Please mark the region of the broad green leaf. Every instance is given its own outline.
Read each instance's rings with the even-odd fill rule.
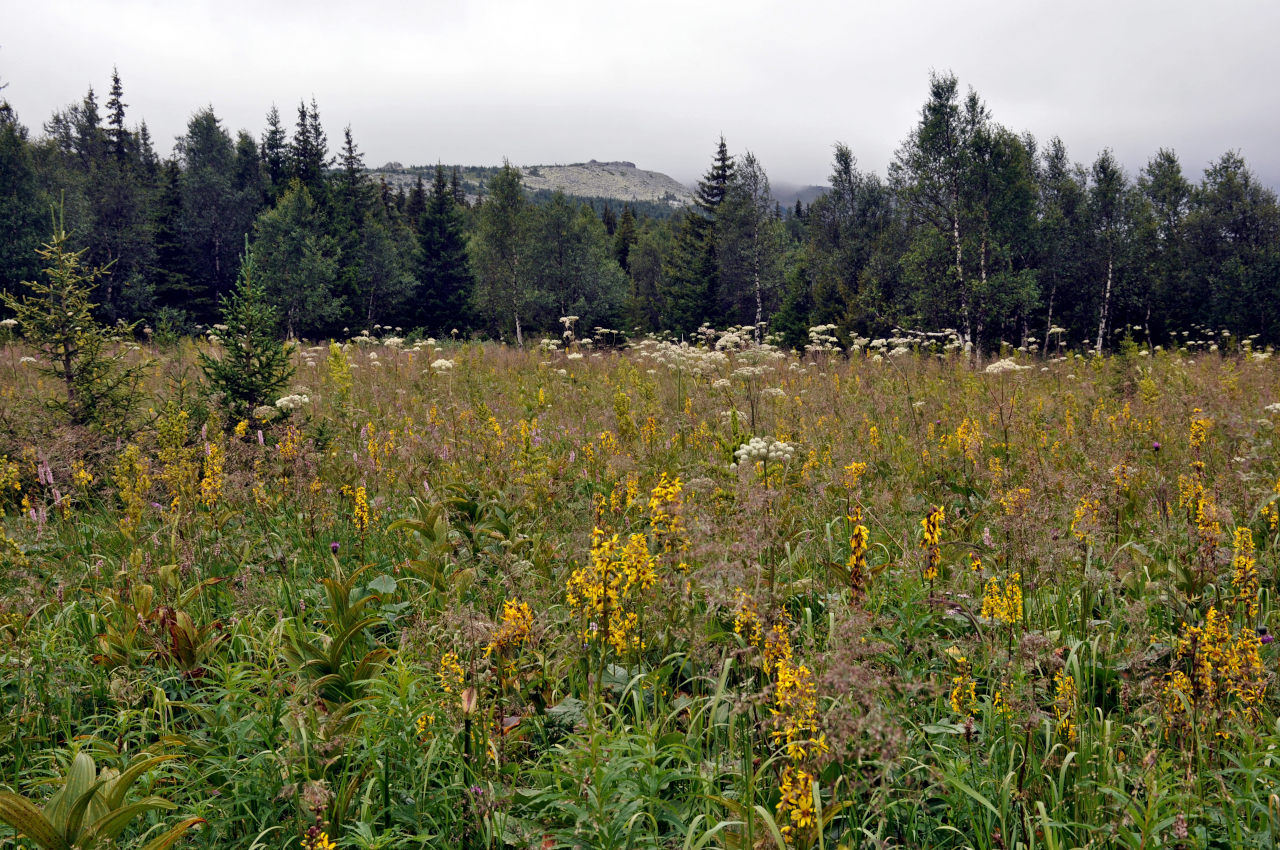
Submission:
[[[191,817],[179,823],[168,831],[143,845],[139,850],[166,850],[179,840],[193,825],[206,823],[203,818]]]
[[[7,792],[0,794],[0,819],[35,842],[44,850],[69,850],[69,846],[40,810],[24,797]]]

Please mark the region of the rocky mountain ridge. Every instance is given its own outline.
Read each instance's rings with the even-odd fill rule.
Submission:
[[[688,187],[666,174],[638,168],[634,163],[626,161],[598,161],[594,159],[584,163],[520,166],[523,184],[530,191],[561,191],[568,195],[590,198],[604,198],[636,202],[660,203],[675,208],[692,203],[692,195]],[[373,180],[384,180],[393,188],[404,186],[407,192],[419,175],[429,183],[434,166],[404,166],[395,161],[371,171]],[[459,166],[461,181],[468,196],[480,196],[484,185],[498,169],[492,166]]]

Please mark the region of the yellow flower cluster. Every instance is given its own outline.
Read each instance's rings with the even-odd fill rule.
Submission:
[[[852,491],[857,489],[861,479],[867,470],[867,464],[864,462],[852,461],[843,468],[844,475],[843,480],[846,487]]]
[[[9,460],[7,455],[0,455],[0,491],[8,490],[21,491],[20,474],[20,468],[18,464]]]
[[[332,842],[324,831],[323,831],[304,837],[301,842],[301,847],[305,850],[336,850],[337,845]]]
[[[432,730],[436,716],[432,715],[422,714],[417,717],[416,724],[419,742],[425,744],[429,742],[432,736]]]
[[[941,537],[941,526],[945,518],[944,508],[939,506],[932,509],[921,522],[923,530],[920,543],[921,547],[927,550],[927,564],[922,576],[926,581],[933,582],[938,577],[938,571],[941,561],[940,545]]]
[[[1071,526],[1071,532],[1076,539],[1085,544],[1093,543],[1095,531],[1099,526],[1099,517],[1101,506],[1099,500],[1083,496],[1079,501],[1075,509]]]
[[[1167,741],[1173,732],[1182,730],[1188,723],[1190,715],[1189,708],[1192,703],[1193,685],[1185,673],[1179,670],[1171,672],[1166,676],[1161,695],[1162,714],[1165,726],[1164,735]]]
[[[999,623],[1011,625],[1021,621],[1023,614],[1023,601],[1020,573],[1015,572],[1002,583],[998,577],[994,576],[987,581],[981,608],[981,616]]]
[[[209,509],[215,507],[221,495],[223,486],[223,474],[225,455],[223,448],[219,443],[206,443],[202,477],[200,483],[200,499],[202,504]]]
[[[1280,508],[1277,508],[1276,500],[1274,497],[1261,508],[1261,513],[1268,521],[1269,530],[1274,533],[1280,530]],[[1271,489],[1273,494],[1280,495],[1280,479],[1278,479]]]
[[[957,428],[954,438],[956,448],[963,453],[966,459],[971,463],[978,464],[983,445],[983,437],[980,422],[966,417]]]
[[[389,430],[381,440],[377,431],[372,422],[368,422],[365,427],[366,450],[372,466],[375,471],[381,471],[386,460],[395,448],[396,431]],[[501,438],[501,430],[496,421],[491,416],[490,421],[493,428],[497,429],[498,438]]]
[[[526,643],[531,632],[533,619],[529,604],[513,599],[504,600],[503,618],[486,649],[486,657],[496,652],[501,654],[509,650],[516,649]]]
[[[812,673],[807,666],[796,664],[789,658],[779,659],[775,667],[775,684],[774,703],[770,710],[777,726],[772,733],[773,740],[783,745],[788,759],[795,763],[803,762],[810,754],[817,755],[827,752],[828,747],[824,736],[821,732],[818,720],[816,688]]]
[[[855,598],[861,598],[865,593],[868,580],[867,561],[867,555],[869,539],[869,529],[858,522],[861,512],[857,512],[848,519],[853,526],[850,535],[850,553],[847,564],[850,575],[850,584],[851,592]]]
[[[567,602],[585,624],[579,636],[587,643],[602,637],[617,653],[630,648],[643,648],[643,641],[638,632],[639,595],[656,584],[655,560],[649,551],[646,536],[632,533],[624,544],[616,533],[609,537],[598,526],[593,532],[590,564],[574,571],[567,584]]]
[[[1243,604],[1249,623],[1256,621],[1258,614],[1259,576],[1252,533],[1248,527],[1237,527],[1234,536],[1234,548],[1232,585],[1236,592],[1236,603]]]
[[[639,497],[639,479],[634,473],[628,473],[625,479],[615,482],[609,497],[609,510],[615,514],[621,514],[627,511]],[[599,507],[603,509],[603,502]]]
[[[328,382],[336,397],[341,401],[347,401],[353,386],[353,379],[351,367],[340,345],[335,342],[330,343],[326,365],[328,376]]]
[[[1054,681],[1055,688],[1054,711],[1057,732],[1069,742],[1074,743],[1077,737],[1077,728],[1074,721],[1078,692],[1074,677],[1060,670],[1055,674]]]
[[[650,515],[650,526],[657,551],[662,555],[671,556],[673,560],[679,560],[680,554],[688,550],[690,544],[684,534],[682,517],[679,512],[681,505],[682,482],[678,477],[672,478],[664,471],[651,492],[648,507]],[[685,572],[689,567],[682,560],[675,566]]]
[[[1006,516],[1018,516],[1025,512],[1030,500],[1030,488],[1016,488],[1005,491],[999,498],[999,502]]]
[[[966,718],[973,716],[977,704],[976,693],[976,681],[966,672],[952,678],[952,688],[949,699],[951,708],[956,714]]]
[[[1117,493],[1121,495],[1128,493],[1131,485],[1133,471],[1126,462],[1121,462],[1112,469],[1113,482],[1116,488]]]
[[[86,488],[93,483],[94,479],[93,475],[85,468],[83,461],[78,460],[73,463],[73,481],[76,486],[80,488]],[[0,457],[0,489],[4,488],[3,471],[4,458]]]
[[[442,689],[447,693],[453,693],[456,689],[460,689],[464,680],[465,672],[460,663],[458,655],[454,652],[450,651],[443,654],[438,665],[437,673]]]
[[[1254,628],[1245,627],[1234,633],[1226,615],[1211,606],[1201,626],[1185,626],[1176,646],[1176,654],[1179,659],[1189,659],[1191,669],[1189,698],[1205,715],[1212,709],[1225,710],[1230,716],[1236,710],[1229,704],[1236,700],[1253,714],[1262,702],[1266,687],[1266,673],[1259,655],[1261,642]]]
[[[1005,699],[1002,690],[996,690],[992,700],[992,708],[1002,719],[1007,720],[1012,716],[1012,710]]]
[[[366,487],[362,485],[356,488],[354,494],[353,523],[358,534],[362,537],[367,533],[370,521],[370,514]]]
[[[763,668],[767,674],[772,674],[776,666],[783,662],[790,662],[793,657],[789,631],[785,624],[779,623],[771,627],[765,639],[763,659]]]
[[[1208,433],[1212,425],[1212,420],[1201,416],[1202,411],[1199,407],[1192,410],[1192,417],[1189,428],[1189,445],[1192,450],[1198,453],[1205,445]]]
[[[800,842],[817,828],[817,823],[813,786],[815,777],[805,769],[788,764],[784,769],[780,783],[780,798],[776,806],[780,831],[786,840]]]
[[[143,513],[148,503],[148,495],[152,487],[151,468],[150,461],[135,444],[129,444],[121,454],[114,467],[113,475],[124,509],[120,522],[121,529],[128,534],[137,529]]]
[[[741,588],[735,588],[735,608],[734,631],[751,645],[760,646],[763,639],[763,634],[761,621],[755,601]]]
[[[303,440],[302,432],[290,422],[286,427],[277,445],[277,449],[280,459],[288,464],[299,457]]]
[[[159,478],[164,485],[173,508],[192,501],[198,481],[198,465],[196,459],[196,451],[187,447],[189,416],[188,412],[170,405],[157,419],[156,430],[158,449],[156,456],[160,464]]]
[[[814,798],[815,775],[806,767],[809,759],[827,753],[829,748],[819,722],[816,687],[813,675],[808,667],[793,661],[788,629],[781,624],[774,627],[766,640],[765,667],[774,675],[774,697],[770,710],[775,727],[770,734],[774,742],[782,746],[785,763],[780,781],[780,798],[775,808],[781,833],[790,841],[801,843],[811,838],[818,826]]]

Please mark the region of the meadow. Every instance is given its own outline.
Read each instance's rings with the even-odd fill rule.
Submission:
[[[839,351],[817,331],[808,353],[785,353],[733,330],[688,343],[563,339],[525,348],[369,336],[295,349],[293,381],[275,405],[233,422],[201,387],[196,356],[217,344],[188,338],[137,346],[128,356],[146,366],[148,399],[136,425],[117,435],[62,426],[42,402],[56,392],[16,340],[0,349],[0,818],[25,824],[17,847],[366,848],[861,848],[1274,847],[1280,827],[1280,739],[1273,626],[1278,573],[1280,370],[1268,354],[1231,337],[1167,350],[1127,344],[1111,357],[1009,351],[981,360],[935,336],[907,335]],[[16,829],[0,826],[0,845],[13,846]]]

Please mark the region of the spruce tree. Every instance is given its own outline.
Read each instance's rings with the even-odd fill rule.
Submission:
[[[268,202],[273,204],[283,192],[287,184],[289,169],[287,138],[285,131],[281,124],[279,112],[274,104],[267,115],[267,128],[260,145],[260,149],[266,177]]]
[[[628,203],[624,208],[618,222],[617,228],[613,235],[614,239],[614,256],[620,267],[625,271],[629,271],[629,258],[630,250],[637,240],[636,220],[631,207]]]
[[[410,225],[416,233],[420,233],[420,229],[422,217],[426,210],[427,198],[425,186],[421,174],[418,174],[405,202],[401,206]]]
[[[313,98],[309,110],[305,103],[300,102],[294,135],[289,148],[289,161],[292,177],[300,181],[317,200],[324,197],[325,189],[324,173],[328,163],[327,139],[319,120],[317,104]]]
[[[64,414],[72,425],[89,426],[117,435],[126,431],[141,395],[142,364],[130,364],[117,346],[123,336],[132,330],[132,326],[103,327],[94,317],[94,305],[90,299],[97,280],[107,274],[108,269],[82,265],[87,249],[69,250],[69,237],[58,215],[51,239],[36,253],[45,264],[45,281],[25,281],[28,292],[21,300],[6,292],[2,296],[4,305],[12,311],[26,340],[40,353],[36,368],[62,385],[62,395],[47,402],[50,407]]]
[[[664,296],[664,327],[684,333],[692,332],[704,323],[717,323],[724,318],[717,308],[719,267],[716,248],[715,223],[719,207],[724,200],[734,176],[734,163],[722,136],[711,167],[699,183],[694,195],[694,206],[686,212],[680,224],[675,245],[664,273],[666,289]]]
[[[246,244],[236,285],[230,296],[221,299],[222,324],[227,328],[222,332],[222,356],[200,353],[199,364],[212,391],[220,396],[222,405],[228,414],[227,426],[231,427],[241,420],[258,421],[253,411],[262,406],[271,404],[294,374],[290,345],[280,340],[277,329],[278,324],[276,310],[268,303],[264,287],[256,275],[253,253]]]
[[[16,115],[7,101],[0,101],[0,232],[6,235],[0,239],[0,292],[14,293],[21,282],[35,276],[39,272],[35,253],[40,244],[43,194],[26,128],[20,124]]]
[[[117,70],[113,68],[112,83],[107,104],[108,112],[108,124],[107,137],[111,145],[112,152],[117,162],[122,163],[126,160],[129,152],[130,133],[124,128],[124,110],[127,105],[122,101],[123,93],[121,81]]]
[[[471,322],[469,312],[474,283],[468,260],[461,212],[447,183],[443,166],[437,165],[431,190],[417,224],[419,239],[418,287],[413,308],[413,321],[430,332],[444,334],[455,328],[467,328]]]

